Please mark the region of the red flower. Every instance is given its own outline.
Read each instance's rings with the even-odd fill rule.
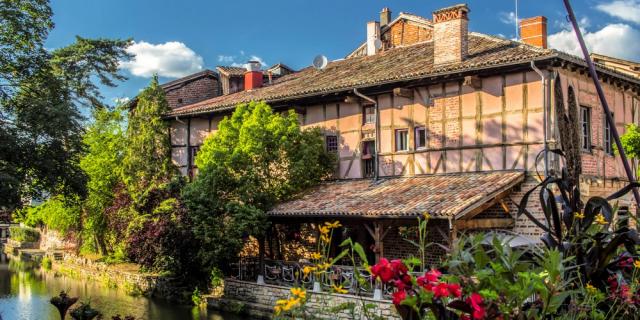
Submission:
[[[395,283],[395,287],[399,290],[404,291],[407,286],[402,280],[396,280]]]
[[[433,291],[436,298],[447,297],[449,296],[450,292],[447,284],[445,283],[439,283],[438,285],[434,287]]]
[[[473,319],[482,319],[486,316],[486,312],[482,305],[483,300],[481,295],[477,293],[472,293],[471,296],[466,299],[466,302],[471,305],[471,306],[473,310],[473,314],[472,312]]]
[[[451,295],[452,295],[455,297],[460,297],[462,293],[460,284],[455,283],[451,283],[453,284],[448,284],[448,289]]]
[[[392,301],[394,305],[399,306],[403,300],[404,301],[406,298],[406,291],[402,290],[398,291],[397,291],[392,294]]]
[[[425,273],[425,277],[428,281],[432,282],[436,282],[438,281],[440,276],[441,276],[441,271],[440,273],[437,269],[433,269]]]
[[[460,320],[471,320],[471,318],[467,315],[465,314],[461,314],[460,316]]]
[[[390,281],[393,277],[394,273],[388,260],[384,258],[381,258],[378,264],[377,264],[372,267],[371,268],[371,272],[376,278],[380,278],[382,282],[386,283]]]
[[[410,286],[412,283],[412,277],[408,274],[406,274],[401,277],[401,281],[405,284]]]
[[[391,261],[391,267],[394,272],[396,276],[400,276],[406,274],[407,274],[408,270],[407,266],[399,259],[397,259]]]

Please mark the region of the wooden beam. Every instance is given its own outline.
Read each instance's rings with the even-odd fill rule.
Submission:
[[[411,99],[413,99],[414,95],[414,93],[412,89],[404,88],[394,88],[393,91],[394,96],[403,97]]]
[[[503,228],[507,228],[515,226],[515,219],[509,218],[492,218],[490,219],[481,219],[463,220],[459,220],[455,222],[455,229],[459,230],[474,229],[482,229]]]

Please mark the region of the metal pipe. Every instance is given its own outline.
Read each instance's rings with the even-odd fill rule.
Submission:
[[[591,59],[587,48],[578,25],[577,21],[569,0],[563,0],[566,9],[581,48],[585,60],[588,66],[589,73],[594,83],[600,101],[605,112],[605,118],[611,129],[612,135],[615,141],[628,179],[631,183],[635,182],[635,179],[624,150],[620,140],[620,137],[614,122],[602,88],[599,81],[595,67]],[[635,186],[632,190],[637,204],[637,208],[640,208],[640,194]]]
[[[378,181],[379,177],[379,147],[380,149],[379,142],[379,125],[380,121],[379,116],[379,109],[377,101],[359,92],[357,88],[354,88],[353,91],[355,95],[374,104],[375,114],[375,139],[374,162],[374,181]]]
[[[549,174],[548,138],[548,119],[547,110],[549,106],[549,103],[547,91],[547,79],[544,73],[536,66],[534,61],[531,61],[531,67],[541,78],[542,85],[543,103],[543,129],[544,143],[543,141],[544,149],[544,177],[547,178]]]

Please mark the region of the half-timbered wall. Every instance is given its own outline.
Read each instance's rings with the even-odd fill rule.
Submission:
[[[542,91],[540,79],[533,71],[479,79],[475,88],[458,81],[428,86],[411,88],[410,94],[395,95],[391,93],[376,96],[380,111],[380,163],[379,172],[381,176],[405,175],[517,169],[533,169],[535,156],[543,147],[543,128]],[[306,107],[305,127],[319,126],[328,135],[337,135],[339,143],[339,178],[361,178],[363,169],[361,158],[363,141],[374,139],[374,128],[372,124],[363,125],[363,103],[334,103]],[[395,140],[396,130],[409,130],[408,151],[396,151]],[[427,148],[416,150],[414,129],[418,127],[425,127],[427,131]]]

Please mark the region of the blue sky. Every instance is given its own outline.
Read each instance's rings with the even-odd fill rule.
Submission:
[[[378,19],[381,8],[390,7],[394,18],[400,12],[408,12],[431,18],[431,11],[462,2],[458,0],[335,0],[323,1],[289,0],[253,1],[200,0],[165,1],[135,0],[51,0],[56,25],[47,42],[47,48],[57,48],[71,43],[76,35],[87,37],[132,38],[136,43],[130,50],[137,57],[134,61],[123,64],[122,73],[130,78],[115,88],[103,88],[105,101],[112,102],[115,98],[132,97],[148,83],[151,74],[157,72],[163,82],[206,68],[211,69],[218,65],[242,64],[254,56],[269,65],[282,62],[296,69],[310,65],[314,55],[324,54],[331,60],[343,57],[365,39],[365,22]],[[573,0],[572,4],[585,32],[587,41],[594,51],[638,61],[640,57],[640,0]],[[470,30],[510,38],[515,37],[515,0],[469,0],[470,14]],[[574,36],[567,24],[562,0],[519,0],[518,14],[520,18],[541,15],[547,16],[551,44],[557,48],[576,53]]]

